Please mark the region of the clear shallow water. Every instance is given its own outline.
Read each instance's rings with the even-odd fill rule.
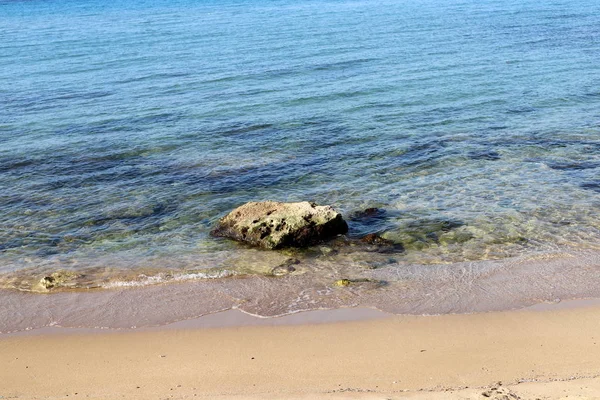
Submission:
[[[589,0],[541,2],[525,1],[244,1],[149,1],[145,2],[53,1],[0,1],[0,286],[30,291],[43,276],[58,270],[73,271],[69,287],[144,285],[166,280],[267,273],[291,258],[299,261],[295,274],[307,273],[316,282],[342,277],[365,278],[373,268],[395,268],[398,274],[420,265],[448,264],[552,252],[597,250],[600,237],[600,178],[600,3]],[[350,238],[375,231],[404,246],[406,252],[389,255],[329,246],[302,252],[264,253],[208,237],[209,229],[222,214],[247,201],[263,199],[286,201],[310,200],[335,206],[347,217],[369,206],[386,209],[385,217],[374,221],[350,220]],[[413,269],[420,275],[432,269]]]

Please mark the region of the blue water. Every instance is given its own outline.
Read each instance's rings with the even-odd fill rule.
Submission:
[[[259,254],[208,234],[215,221],[233,208],[249,200],[311,201],[332,205],[348,216],[367,207],[385,208],[387,217],[370,225],[350,221],[350,237],[375,232],[406,247],[388,263],[429,264],[505,258],[537,251],[598,248],[600,233],[600,2],[593,0],[559,0],[544,2],[525,0],[298,0],[108,1],[0,0],[0,273],[32,275],[33,281],[56,269],[86,271],[87,283],[142,269],[148,276],[168,270],[240,269],[239,253],[250,252],[262,266],[271,255]],[[337,268],[334,257],[327,268]]]

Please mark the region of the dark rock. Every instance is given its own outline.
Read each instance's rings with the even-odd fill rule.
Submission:
[[[310,202],[288,203],[267,201],[263,202],[251,202],[238,207],[220,220],[211,234],[215,236],[229,238],[252,245],[268,249],[276,249],[288,247],[304,247],[315,244],[348,231],[348,226],[340,214],[329,206],[319,206]]]
[[[376,220],[385,218],[386,210],[378,208],[372,207],[373,208],[368,208],[364,210],[356,212],[351,215],[351,220],[361,221],[362,220]]]
[[[350,236],[356,238],[360,238],[367,234],[375,232],[383,232],[394,228],[394,219],[398,217],[401,213],[395,209],[390,211],[385,209],[372,207],[352,213],[350,216],[351,226]]]
[[[271,274],[275,276],[279,276],[286,275],[292,273],[296,271],[296,268],[292,265],[295,265],[300,264],[300,260],[296,259],[289,259],[282,263],[281,265],[277,266],[272,269]]]
[[[44,288],[49,289],[54,287],[56,279],[55,278],[51,276],[49,276],[42,278],[40,281],[40,286],[41,284]]]
[[[372,245],[392,245],[395,243],[391,241],[386,239],[385,239],[374,233],[372,233],[367,235],[360,239],[361,242]]]
[[[360,242],[370,246],[365,250],[374,252],[385,253],[396,253],[403,252],[404,248],[402,244],[393,242],[393,241],[383,238],[377,234],[371,233],[361,238]]]

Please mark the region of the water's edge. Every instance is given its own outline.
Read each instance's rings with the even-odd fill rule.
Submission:
[[[140,287],[82,291],[68,291],[49,294],[37,294],[8,290],[0,290],[0,333],[32,330],[47,327],[114,329],[125,329],[166,325],[228,310],[236,309],[246,314],[264,318],[285,316],[306,311],[361,307],[375,309],[385,313],[419,315],[466,313],[514,310],[541,304],[550,304],[573,299],[600,298],[600,252],[539,254],[501,260],[445,265],[407,267],[400,270],[397,266],[364,271],[365,278],[350,280],[350,286],[339,286],[334,275],[324,282],[310,273],[274,277],[253,275],[189,281]],[[430,269],[424,273],[419,269]]]

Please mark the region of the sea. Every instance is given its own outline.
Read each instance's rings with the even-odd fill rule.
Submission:
[[[600,1],[591,0],[0,0],[0,333],[50,326],[120,328],[158,325],[234,308],[259,317],[274,317],[307,310],[362,306],[398,314],[468,313],[511,309],[567,299],[600,297]],[[306,249],[258,250],[209,234],[219,218],[246,201],[310,201],[336,208],[350,224],[348,235]],[[361,245],[360,237],[373,233],[395,244],[392,249]]]

